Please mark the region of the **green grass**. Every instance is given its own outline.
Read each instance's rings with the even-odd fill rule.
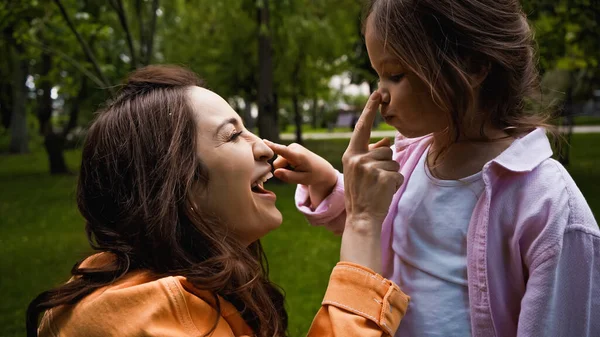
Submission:
[[[313,128],[311,125],[305,124],[302,127],[302,133],[334,133],[349,132],[352,130],[348,127],[336,127],[331,130],[324,128]],[[600,125],[600,116],[574,116],[574,122],[576,126],[591,126]],[[391,126],[385,123],[381,123],[372,130],[379,131],[395,131],[394,127]],[[295,125],[288,125],[286,128],[281,130],[282,133],[295,133]]]
[[[0,305],[0,337],[24,336],[24,312],[29,301],[40,292],[65,281],[74,262],[90,252],[85,238],[82,219],[76,209],[74,192],[76,180],[75,176],[64,176],[54,177],[47,174],[48,169],[45,154],[39,151],[29,155],[17,156],[0,156],[0,265],[0,289],[3,295]],[[270,188],[278,194],[278,206],[284,216],[284,221],[280,229],[268,235],[263,241],[269,259],[272,279],[286,291],[290,320],[290,336],[304,336],[309,327],[313,316],[319,307],[331,270],[339,256],[339,239],[324,229],[311,227],[295,209],[293,202],[294,187],[290,186],[271,184]],[[574,135],[571,172],[595,213],[600,215],[600,134]],[[337,167],[341,168],[341,156],[349,140],[306,141],[307,147],[327,158]],[[69,151],[67,157],[70,167],[76,170],[80,154],[78,151]]]
[[[302,133],[330,133],[351,132],[352,130],[348,127],[336,127],[331,130],[324,128],[314,128],[308,124],[304,124],[302,127]],[[380,123],[378,126],[373,128],[374,131],[394,131],[395,128],[385,123]],[[295,125],[288,125],[286,128],[281,130],[282,133],[295,133]]]
[[[575,125],[579,126],[596,125],[600,125],[600,116],[575,116],[574,121]]]

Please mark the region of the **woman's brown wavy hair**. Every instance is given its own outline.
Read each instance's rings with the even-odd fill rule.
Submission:
[[[157,276],[182,275],[199,289],[210,291],[216,297],[221,296],[235,305],[258,336],[287,336],[287,314],[284,307],[284,297],[280,289],[269,281],[266,259],[259,240],[246,248],[232,237],[220,220],[209,216],[210,210],[192,208],[191,190],[204,187],[210,178],[208,171],[196,154],[197,129],[187,97],[187,88],[203,84],[192,71],[172,66],[149,66],[132,73],[115,99],[99,112],[88,133],[83,147],[81,167],[77,189],[77,203],[86,223],[86,231],[91,247],[97,252],[109,252],[115,259],[100,267],[82,268],[78,262],[72,269],[72,281],[41,294],[28,306],[26,323],[28,336],[37,336],[38,317],[41,313],[56,306],[74,304],[97,289],[113,283],[132,271],[146,270]],[[217,327],[216,321],[207,336]]]
[[[386,48],[429,87],[433,101],[444,112],[450,126],[445,132],[447,139],[447,146],[464,136],[465,119],[480,114],[479,119],[490,122],[493,127],[504,130],[511,135],[523,134],[537,127],[548,127],[549,114],[530,109],[530,103],[539,101],[540,96],[539,75],[537,71],[532,31],[518,0],[369,0],[366,7],[363,33],[366,26],[366,19],[372,20],[375,34],[384,41]],[[487,75],[480,86],[478,99],[472,84],[472,75],[486,71]],[[488,140],[481,124],[480,134],[481,140]]]

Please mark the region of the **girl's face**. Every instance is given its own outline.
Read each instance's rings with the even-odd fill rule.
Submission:
[[[207,186],[195,199],[198,206],[211,212],[222,220],[228,226],[231,233],[245,244],[249,244],[259,239],[281,224],[283,217],[275,205],[276,197],[274,193],[266,190],[262,187],[262,182],[271,177],[271,166],[267,161],[275,155],[270,148],[259,138],[245,129],[238,115],[222,97],[206,89],[192,86],[188,93],[188,98],[194,111],[198,132],[197,137],[197,155],[208,169],[209,179]]]
[[[391,51],[390,49],[385,47],[384,41],[375,32],[372,17],[368,17],[365,35],[367,49],[371,65],[379,75],[379,90],[383,97],[381,111],[386,123],[394,127],[403,135],[410,138],[423,136],[431,133],[443,131],[449,124],[443,112],[434,102],[429,87],[413,73],[409,71]]]

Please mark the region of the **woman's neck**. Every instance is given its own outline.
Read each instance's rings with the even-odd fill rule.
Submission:
[[[511,145],[515,138],[512,137],[503,130],[491,127],[485,127],[484,130],[485,139],[480,136],[480,128],[473,128],[466,133],[468,136],[459,137],[458,141],[452,143],[444,150],[444,144],[447,144],[447,136],[441,133],[437,133],[433,135],[433,142],[428,155],[427,161],[429,169],[436,178],[448,180],[455,180],[467,177],[481,171],[485,164],[498,156]]]

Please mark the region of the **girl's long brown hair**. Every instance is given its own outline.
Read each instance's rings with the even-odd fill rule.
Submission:
[[[518,0],[370,0],[367,4],[365,18],[372,20],[375,32],[384,42],[386,46],[408,69],[419,77],[430,89],[433,100],[445,114],[450,126],[446,132],[448,145],[464,135],[464,126],[467,117],[480,113],[479,118],[512,135],[522,134],[540,126],[548,127],[549,114],[526,108],[530,103],[538,100],[540,96],[539,77],[536,64],[532,32]],[[487,75],[479,88],[478,102],[472,80],[472,75],[486,71]],[[480,137],[485,140],[484,124],[480,124]]]
[[[170,66],[149,66],[135,72],[130,76],[117,97],[101,110],[89,130],[83,148],[81,169],[77,189],[78,207],[86,222],[86,232],[91,246],[95,251],[110,253],[114,258],[102,267],[82,268],[78,262],[72,269],[73,280],[65,284],[40,294],[28,307],[26,323],[28,336],[37,336],[38,316],[46,310],[62,305],[72,305],[99,288],[109,285],[133,270],[146,270],[158,276],[182,275],[198,288],[210,291],[217,299],[217,312],[221,309],[217,296],[221,296],[235,305],[258,336],[287,336],[287,319],[283,294],[268,278],[268,266],[259,241],[246,248],[227,233],[226,227],[207,210],[192,208],[191,192],[205,186],[210,177],[206,168],[196,154],[197,129],[186,94],[189,86],[200,86],[201,82],[194,73],[182,68]],[[216,329],[216,322],[207,335]]]

